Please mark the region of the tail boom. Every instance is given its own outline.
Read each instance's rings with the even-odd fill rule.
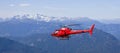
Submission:
[[[68,33],[69,35],[72,34],[78,34],[85,33],[89,33],[91,37],[92,35],[95,24],[93,24],[89,30],[72,30]]]

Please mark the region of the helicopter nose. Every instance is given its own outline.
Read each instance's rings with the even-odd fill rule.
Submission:
[[[50,35],[54,36],[57,34],[53,33]]]

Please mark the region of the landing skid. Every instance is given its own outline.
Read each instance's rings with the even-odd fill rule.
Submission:
[[[59,40],[69,40],[70,37],[68,36],[64,36],[66,37],[58,37]]]
[[[69,38],[59,38],[59,40],[69,40]]]

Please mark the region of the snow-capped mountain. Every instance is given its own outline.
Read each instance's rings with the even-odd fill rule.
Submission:
[[[14,19],[18,20],[16,19],[23,20],[27,19],[31,20],[32,18],[32,20],[41,21],[49,22],[50,21],[58,21],[71,20],[76,20],[80,19],[86,20],[87,17],[82,17],[76,18],[64,17],[57,17],[47,16],[39,14],[33,15],[26,14],[24,15],[16,15],[12,17],[6,18],[2,19],[4,18],[0,18],[0,21],[6,21]],[[84,18],[85,18],[86,19],[84,19]]]

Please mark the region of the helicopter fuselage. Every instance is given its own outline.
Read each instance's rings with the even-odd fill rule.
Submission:
[[[94,28],[94,23],[91,28],[87,30],[72,30],[72,29],[67,27],[63,27],[59,29],[52,33],[52,36],[56,37],[60,38],[58,37],[65,38],[69,37],[69,35],[74,34],[86,33],[90,33],[91,36],[92,34],[92,32]]]

